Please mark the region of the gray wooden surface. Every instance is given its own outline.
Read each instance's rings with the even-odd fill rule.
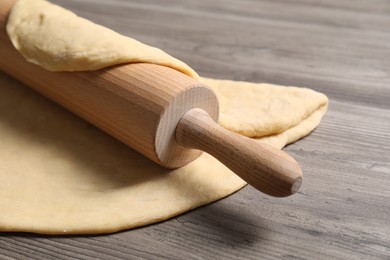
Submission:
[[[210,1],[176,0],[56,0],[54,1],[92,20],[160,48],[185,61],[204,76],[309,87],[327,94],[331,100],[329,112],[315,132],[308,137],[286,148],[301,164],[305,175],[305,181],[300,193],[286,199],[277,199],[262,195],[249,186],[227,198],[184,214],[162,223],[109,235],[58,237],[16,233],[0,234],[0,259],[71,259],[164,258],[175,259],[390,259],[390,19],[390,0],[277,0]]]

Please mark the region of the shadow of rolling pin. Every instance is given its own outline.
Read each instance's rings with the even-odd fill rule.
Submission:
[[[227,130],[218,125],[218,101],[214,92],[205,85],[176,70],[158,65],[142,63],[120,65],[96,71],[76,72],[51,72],[26,61],[13,47],[5,31],[6,21],[14,0],[2,0],[0,4],[0,69],[81,117],[144,155],[155,162],[167,168],[176,168],[184,166],[199,157],[202,151],[209,153],[258,190],[273,196],[282,197],[295,193],[301,185],[302,175],[299,165],[294,159],[284,152]]]

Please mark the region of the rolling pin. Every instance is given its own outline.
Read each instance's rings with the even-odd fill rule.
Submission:
[[[77,72],[51,72],[25,60],[12,45],[5,30],[7,18],[15,0],[0,0],[0,69],[33,89],[66,108],[165,168],[179,168],[198,158],[203,150],[217,159],[255,188],[271,196],[282,197],[295,193],[301,185],[302,175],[299,165],[291,156],[284,152],[227,130],[217,124],[218,116],[218,101],[214,92],[204,84],[176,70],[162,66],[143,63],[119,65],[95,71]]]

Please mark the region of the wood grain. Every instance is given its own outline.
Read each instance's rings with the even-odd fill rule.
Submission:
[[[386,0],[358,1],[340,0],[277,0],[208,1],[170,0],[53,0],[83,16],[147,43],[161,48],[188,63],[204,76],[309,87],[327,94],[331,101],[328,114],[315,132],[308,137],[286,148],[299,162],[305,175],[305,181],[299,193],[286,199],[275,199],[261,195],[252,188],[248,187],[225,199],[158,224],[110,235],[92,236],[53,237],[27,234],[3,234],[0,238],[0,258],[7,259],[167,259],[386,259],[390,258],[390,89],[390,2]]]
[[[18,53],[12,45],[5,30],[7,18],[15,0],[4,0],[0,5],[0,65],[0,69],[42,94],[71,111],[155,162],[168,168],[177,168],[187,164],[200,156],[201,152],[183,147],[175,141],[175,132],[176,126],[181,117],[189,110],[196,107],[206,110],[214,120],[218,120],[218,101],[214,92],[202,83],[174,69],[154,64],[140,63],[119,65],[95,71],[73,72],[51,72],[27,61]]]
[[[207,112],[199,108],[195,108],[190,110],[182,117],[177,125],[176,132],[176,138],[177,142],[185,147],[197,149],[207,152],[217,159],[252,186],[266,194],[277,197],[285,197],[296,193],[300,188],[302,181],[302,172],[297,162],[290,156],[286,153],[268,145],[257,142],[251,139],[232,132],[225,129],[214,121]]]
[[[6,21],[15,0],[3,0],[0,7],[0,69],[71,111],[155,162],[168,168],[176,168],[184,166],[200,156],[202,150],[208,152],[257,189],[271,196],[282,197],[288,196],[297,192],[302,182],[302,173],[298,164],[292,157],[282,151],[226,130],[217,124],[219,107],[215,93],[204,84],[171,68],[147,63],[124,64],[99,70],[68,73],[51,72],[27,61],[13,48],[6,31]]]

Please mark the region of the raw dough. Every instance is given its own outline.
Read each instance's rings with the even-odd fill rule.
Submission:
[[[0,73],[0,231],[22,231],[51,234],[107,233],[160,221],[231,194],[244,186],[245,182],[212,157],[206,154],[184,167],[174,170],[167,170],[157,165],[48,100],[5,75]],[[76,16],[70,12],[41,0],[19,0],[12,12],[7,28],[14,45],[29,60],[51,70],[70,70],[95,69],[123,62],[146,61],[174,67],[192,76],[198,77],[189,67],[161,51],[115,33]],[[288,88],[274,85],[216,80],[200,78],[215,89],[221,102],[221,124],[228,129],[253,137],[280,148],[308,134],[318,125],[327,108],[327,98],[321,94],[305,88]],[[86,37],[72,37],[75,28],[78,36],[96,30],[113,38],[102,39],[99,34],[89,33]]]
[[[224,127],[230,130],[252,138],[278,134],[284,132],[292,127],[297,125],[317,110],[325,112],[327,104],[327,97],[322,94],[306,88],[288,87],[283,87],[275,85],[225,80],[220,80],[200,78],[202,82],[214,89],[218,96],[220,108],[220,114],[219,123]],[[286,144],[298,140],[295,138],[289,138],[280,148]]]
[[[141,62],[153,63],[171,67],[193,77],[198,77],[197,73],[184,63],[156,48],[144,44],[134,39],[123,36],[105,27],[96,24],[86,19],[77,16],[73,13],[61,7],[42,0],[18,0],[14,6],[8,19],[7,30],[9,36],[16,49],[28,60],[45,68],[52,71],[78,71],[95,70],[122,63]]]

